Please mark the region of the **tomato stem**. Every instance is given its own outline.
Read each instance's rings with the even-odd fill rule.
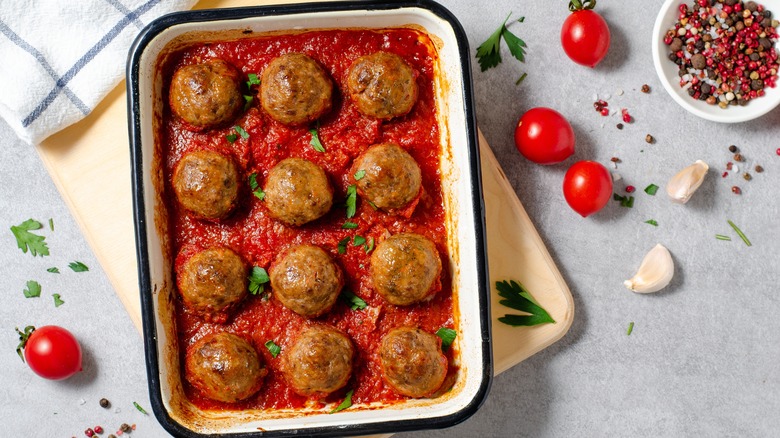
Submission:
[[[16,328],[15,329],[19,336],[20,342],[17,346],[16,351],[24,364],[25,360],[22,351],[24,349],[29,338],[35,329],[35,326],[26,326],[23,332]]]
[[[591,10],[595,8],[596,4],[596,0],[584,0],[582,1],[578,0],[570,0],[568,7],[571,12],[583,10]]]

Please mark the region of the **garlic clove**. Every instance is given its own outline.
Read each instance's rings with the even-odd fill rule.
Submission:
[[[624,284],[630,290],[637,293],[649,293],[656,292],[664,288],[671,282],[674,272],[674,264],[670,253],[667,248],[658,243],[653,249],[651,249],[643,259],[637,272],[631,279],[625,281]]]
[[[674,202],[683,204],[687,202],[694,193],[701,185],[706,175],[709,168],[707,164],[698,159],[695,163],[685,168],[671,178],[666,188],[667,193]]]

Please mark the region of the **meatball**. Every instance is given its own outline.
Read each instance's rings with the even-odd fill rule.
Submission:
[[[405,206],[419,194],[421,187],[421,171],[417,163],[411,155],[399,146],[391,143],[372,145],[356,159],[352,168],[352,175],[361,171],[365,172],[363,176],[355,181],[359,194],[364,198],[370,201],[378,208],[385,210],[399,209]]]
[[[296,393],[305,396],[317,395],[324,396],[345,386],[351,375],[354,350],[352,343],[347,335],[335,328],[324,325],[314,325],[305,329],[287,352],[283,368],[286,379]]]
[[[185,304],[203,317],[206,321],[218,323],[226,322],[230,310],[247,295],[247,282],[248,270],[240,256],[228,248],[216,247],[198,252],[181,265],[177,272],[177,285]]]
[[[267,371],[252,344],[239,336],[228,333],[217,333],[206,336],[195,343],[187,350],[185,361],[185,375],[188,382],[210,399],[228,403],[244,400],[250,397],[260,389]]]
[[[265,194],[265,203],[272,217],[291,226],[299,226],[322,217],[330,210],[333,200],[333,190],[325,173],[319,166],[307,160],[296,158],[289,158],[280,162],[270,170],[264,190]]]
[[[365,115],[380,119],[389,119],[407,114],[411,111],[418,97],[418,90],[415,71],[399,56],[391,53],[381,51],[356,59],[349,68],[347,82],[348,93],[360,112]]]
[[[380,361],[384,380],[397,392],[403,395],[416,398],[429,396],[441,387],[447,374],[448,362],[440,347],[440,340],[437,336],[419,329],[410,327],[399,327],[392,330],[382,338],[379,348]]]
[[[242,89],[242,75],[235,67],[220,59],[212,59],[203,63],[184,66],[180,68],[174,73],[170,87],[169,100],[173,113],[186,122],[191,130],[199,131],[228,124],[237,118],[241,112],[244,104]]]
[[[371,257],[370,273],[375,290],[387,301],[392,304],[402,306],[409,305],[429,299],[435,294],[440,284],[439,276],[442,269],[441,260],[434,244],[426,238],[420,235],[409,233],[402,233],[390,237],[377,246]]]
[[[331,109],[333,85],[325,70],[313,59],[302,53],[290,53],[275,58],[263,71],[260,88],[261,104],[270,117],[286,125],[302,125],[315,120]]]
[[[201,218],[210,219],[218,219],[223,218],[231,212],[236,204],[238,196],[238,171],[232,159],[218,152],[203,150],[188,153],[184,155],[174,169],[172,180],[173,189],[179,202],[183,207]]]
[[[344,284],[344,278],[341,270],[326,252],[317,246],[307,245],[301,245],[292,248],[283,253],[270,268],[270,282],[275,295],[283,305],[302,316],[310,318],[316,317],[328,311],[336,301]]]

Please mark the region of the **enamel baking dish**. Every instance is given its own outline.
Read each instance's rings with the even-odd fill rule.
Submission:
[[[492,374],[490,340],[489,299],[480,168],[467,39],[457,20],[444,7],[427,0],[392,2],[336,2],[184,12],[161,17],[143,30],[131,49],[127,70],[129,127],[136,240],[148,379],[153,409],[160,423],[173,435],[187,437],[230,435],[239,437],[304,435],[335,436],[393,432],[451,426],[468,418],[478,409],[487,394]],[[336,414],[307,409],[285,410],[203,411],[188,401],[184,394],[174,318],[176,294],[165,204],[161,149],[157,131],[163,109],[162,84],[159,62],[181,41],[206,41],[306,29],[392,28],[411,27],[428,33],[438,50],[435,85],[438,120],[442,146],[441,169],[450,260],[443,260],[452,276],[453,304],[457,333],[455,361],[459,367],[457,380],[452,390],[434,399],[410,399],[386,405],[354,406]]]

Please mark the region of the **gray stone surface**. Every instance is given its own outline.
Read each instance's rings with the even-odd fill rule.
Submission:
[[[655,14],[662,2],[599,2],[598,8],[610,24],[613,40],[609,55],[595,70],[577,66],[565,57],[558,42],[560,26],[567,14],[565,2],[518,2],[499,0],[481,6],[467,0],[444,0],[444,4],[463,22],[473,51],[511,11],[527,19],[510,27],[529,44],[526,65],[514,61],[503,47],[504,61],[498,68],[482,73],[472,57],[478,122],[569,285],[577,307],[574,324],[564,339],[496,378],[486,403],[474,417],[450,429],[398,435],[427,437],[520,436],[775,436],[780,428],[780,308],[777,285],[780,275],[780,155],[780,109],[752,122],[726,126],[697,119],[675,104],[662,88],[652,67],[650,41]],[[149,408],[141,340],[33,149],[19,142],[7,126],[0,121],[0,225],[0,261],[4,299],[0,314],[3,325],[0,388],[1,436],[83,436],[83,429],[99,424],[111,433],[123,422],[138,424],[133,436],[166,436],[154,419],[133,409],[133,400]],[[520,113],[536,105],[556,108],[570,120],[578,136],[576,158],[608,162],[613,155],[622,158],[617,172],[638,189],[634,209],[620,208],[615,202],[593,217],[582,219],[566,206],[560,188],[563,175],[574,159],[548,168],[530,163],[516,153],[511,135]],[[50,382],[34,376],[14,353],[16,338],[13,326],[57,324],[71,328],[85,348],[85,372],[65,382]],[[621,282],[632,275],[645,253],[658,242],[669,247],[678,269],[671,287],[653,296],[634,295]],[[663,186],[674,173],[699,158],[709,163],[712,169],[702,188],[686,206],[671,204],[664,194],[648,197],[641,190],[651,182]],[[18,250],[8,227],[31,217],[44,222],[54,217],[55,231],[44,230],[53,253],[49,258],[34,258]],[[749,165],[761,164],[766,170],[749,182],[720,176],[730,155],[726,148],[731,144],[739,146]],[[622,130],[616,129],[617,117],[601,117],[592,109],[592,94],[611,94],[610,107],[627,107],[636,120]],[[36,279],[44,286],[41,298],[25,299],[21,293],[27,280]],[[739,224],[754,244],[747,248],[726,223],[727,218]],[[78,259],[91,267],[88,273],[72,273],[66,263]],[[105,411],[97,405],[100,397],[110,398],[114,407]],[[66,304],[55,309],[51,293],[60,293]],[[733,236],[731,242],[714,240],[715,233]],[[649,96],[638,91],[644,82],[653,88]],[[654,145],[643,142],[647,132],[658,138]],[[742,186],[742,196],[732,195],[730,186]],[[528,78],[518,87],[514,81],[525,71]],[[59,266],[61,275],[46,273],[49,266]],[[628,322],[636,322],[632,335],[626,336]],[[658,228],[642,223],[651,218],[658,220]]]

